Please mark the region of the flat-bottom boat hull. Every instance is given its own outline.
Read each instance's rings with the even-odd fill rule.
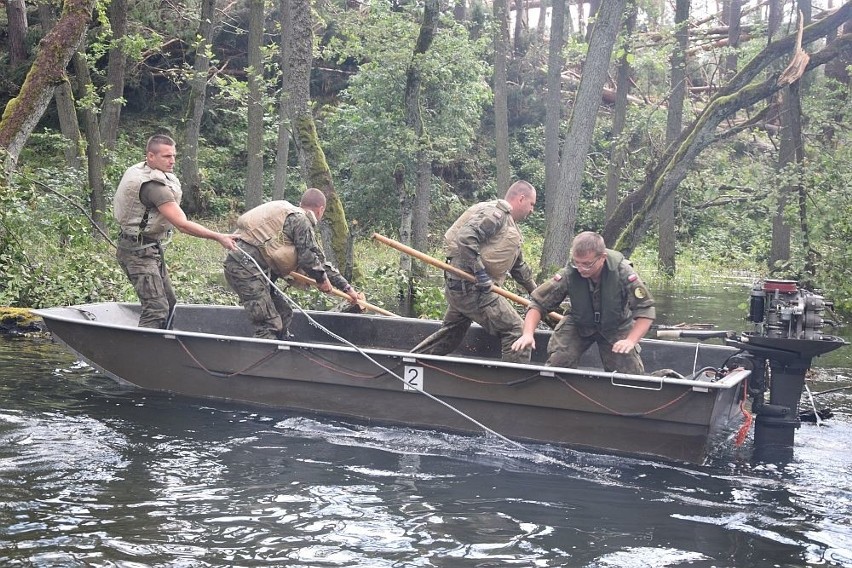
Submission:
[[[108,375],[146,389],[262,405],[373,422],[481,434],[484,427],[514,440],[557,444],[592,450],[643,455],[702,463],[717,440],[737,424],[747,371],[737,370],[718,380],[701,375],[695,380],[605,373],[594,368],[599,362],[593,348],[579,370],[543,367],[547,332],[540,333],[531,366],[499,362],[499,343],[475,326],[458,352],[448,357],[409,354],[408,350],[436,328],[439,322],[310,311],[311,317],[358,347],[338,342],[298,314],[293,326],[295,341],[255,340],[242,309],[219,306],[178,306],[175,331],[136,328],[137,304],[94,304],[84,306],[38,310],[51,332],[74,353]],[[649,370],[671,368],[685,376],[704,366],[721,367],[738,350],[722,346],[648,340],[643,343],[643,358]]]

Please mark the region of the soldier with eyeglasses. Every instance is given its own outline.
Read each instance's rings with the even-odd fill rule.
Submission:
[[[537,287],[530,295],[530,305],[525,317],[522,336],[512,344],[512,349],[519,351],[535,347],[534,332],[542,317],[559,306],[566,298],[570,299],[571,309],[556,327],[549,341],[547,365],[563,367],[577,367],[581,356],[592,344],[596,343],[605,370],[633,374],[645,373],[640,354],[639,340],[647,333],[656,317],[653,298],[631,264],[621,253],[606,248],[603,237],[594,231],[577,234],[572,243],[570,264],[556,273],[550,280]]]

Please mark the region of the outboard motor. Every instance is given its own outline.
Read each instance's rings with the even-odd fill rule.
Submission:
[[[799,288],[797,282],[788,280],[767,280],[756,284],[751,293],[749,320],[755,324],[755,333],[764,337],[798,339],[820,339],[822,329],[825,323],[823,317],[827,303],[821,296]]]
[[[748,319],[754,324],[754,331],[744,333],[737,339],[728,339],[726,343],[739,347],[747,352],[754,365],[749,383],[749,396],[752,400],[752,411],[755,415],[754,457],[761,461],[789,461],[792,457],[795,431],[800,425],[798,406],[804,386],[805,377],[814,357],[834,350],[848,344],[841,338],[823,334],[822,329],[827,322],[824,318],[826,308],[832,306],[823,297],[800,288],[795,280],[766,280],[757,283],[752,289]],[[764,402],[765,391],[769,391],[769,403]]]

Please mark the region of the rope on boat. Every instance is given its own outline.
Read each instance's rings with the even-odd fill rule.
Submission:
[[[258,271],[274,290],[282,296],[293,309],[302,313],[310,324],[338,341],[352,348],[385,372],[419,393],[424,395],[477,426],[489,434],[512,446],[541,460],[565,467],[570,468],[569,464],[557,459],[535,451],[499,433],[441,399],[414,385],[409,385],[403,377],[380,363],[359,347],[325,327],[309,315],[299,304],[280,289],[268,276],[253,257],[237,245],[238,249],[254,264]]]
[[[593,404],[617,416],[630,417],[640,417],[647,416],[667,408],[677,403],[685,397],[691,392],[691,388],[687,388],[684,392],[668,402],[657,407],[643,412],[627,413],[621,412],[611,408],[603,403],[598,401],[584,393],[574,386],[563,377],[559,375],[555,375],[557,379],[581,397]]]

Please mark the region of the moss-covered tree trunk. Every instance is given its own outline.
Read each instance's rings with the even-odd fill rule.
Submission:
[[[405,91],[406,119],[407,126],[413,129],[417,142],[417,147],[415,159],[417,166],[416,183],[412,225],[412,246],[419,250],[425,251],[428,246],[428,230],[431,199],[431,180],[432,174],[429,136],[424,126],[421,94],[422,76],[420,61],[431,45],[436,34],[438,24],[439,8],[437,0],[425,0],[423,18],[411,62],[407,70]]]
[[[14,168],[21,150],[49,104],[56,86],[63,80],[66,66],[82,41],[91,17],[94,0],[67,0],[64,5],[62,14],[54,27],[40,42],[37,54],[18,95],[8,103],[0,120],[0,146],[4,151],[4,176]]]
[[[649,168],[642,186],[620,203],[613,216],[607,222],[603,231],[604,237],[612,247],[629,254],[633,251],[650,223],[660,201],[668,197],[685,177],[692,163],[701,151],[721,137],[717,130],[720,123],[742,109],[766,99],[785,86],[777,81],[782,71],[770,73],[762,82],[752,82],[772,63],[780,58],[792,56],[796,42],[795,33],[769,45],[746,65],[721,89],[691,126],[683,131],[677,141],[667,148],[666,152],[659,162]],[[807,45],[824,37],[828,30],[844,24],[852,15],[852,2],[848,2],[827,17],[805,28],[802,43]],[[827,63],[852,46],[852,34],[846,34],[811,56],[806,70],[811,70]],[[755,121],[747,121],[724,135],[751,127]]]
[[[67,167],[73,170],[78,170],[82,168],[84,163],[84,149],[77,115],[72,86],[69,79],[65,76],[55,88],[55,104],[61,133],[69,141],[64,150],[65,159]],[[38,7],[38,13],[41,24],[46,31],[55,24],[57,18],[53,7],[47,3],[41,3]]]
[[[307,185],[321,190],[326,195],[327,203],[321,229],[326,257],[342,271],[346,271],[346,267],[340,265],[339,261],[345,259],[349,234],[349,230],[341,200],[335,191],[330,170],[319,141],[310,105],[309,83],[313,52],[312,10],[309,0],[290,0],[291,29],[285,31],[291,42],[290,77],[283,78],[288,88],[288,112],[304,181]]]

